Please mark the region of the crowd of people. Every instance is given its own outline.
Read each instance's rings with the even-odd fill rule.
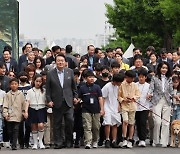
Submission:
[[[77,53],[73,53],[72,45],[67,45],[64,49],[59,46],[54,46],[50,49],[44,52],[37,48],[33,48],[32,43],[27,43],[22,49],[22,54],[17,61],[11,57],[12,50],[10,46],[5,46],[0,62],[0,147],[9,148],[13,150],[28,148],[36,149],[55,148],[53,149],[70,148],[79,148],[83,145],[85,149],[97,148],[103,146],[106,148],[133,148],[133,146],[146,147],[146,143],[153,147],[160,146],[164,147],[171,146],[175,146],[169,143],[170,125],[173,120],[180,120],[180,47],[172,51],[168,51],[163,47],[158,53],[153,46],[148,46],[144,55],[140,48],[133,48],[133,57],[127,58],[123,56],[124,50],[120,47],[113,49],[108,47],[105,51],[90,44],[87,48],[87,54],[82,56]]]

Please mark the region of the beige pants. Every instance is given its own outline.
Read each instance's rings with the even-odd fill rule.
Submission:
[[[52,114],[47,114],[47,123],[45,124],[44,139],[44,143],[47,144],[53,144],[53,119]]]
[[[168,105],[166,100],[163,96],[163,99],[162,97],[157,105],[153,106],[153,112],[154,112],[160,116],[161,117],[156,116],[158,115],[153,114],[154,125],[153,138],[153,143],[157,144],[161,143],[160,144],[167,146],[168,145],[169,137],[169,124],[171,123],[167,122],[168,121],[170,121],[171,106]],[[166,121],[164,120],[162,120],[165,119],[168,120]],[[161,137],[161,142],[160,140]],[[162,119],[161,118],[159,118],[162,117]],[[161,131],[160,130],[161,127]],[[161,134],[159,133],[161,132]],[[160,139],[159,137],[160,135]]]
[[[84,134],[85,140],[84,139],[85,145],[89,144],[90,146],[92,142],[97,142],[99,137],[100,120],[100,114],[84,113],[82,113],[83,126],[84,130]]]

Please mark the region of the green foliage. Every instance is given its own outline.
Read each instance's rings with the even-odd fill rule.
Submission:
[[[151,45],[155,46],[158,50],[158,48],[166,47],[167,49],[171,49],[172,45],[177,46],[179,42],[178,38],[180,29],[180,24],[179,20],[180,12],[180,3],[176,0],[114,0],[114,5],[106,4],[105,3],[107,11],[106,14],[109,23],[113,25],[116,30],[117,36],[117,41],[120,38],[124,40],[125,44],[130,44],[132,40],[136,47],[140,47],[144,49],[148,46]]]

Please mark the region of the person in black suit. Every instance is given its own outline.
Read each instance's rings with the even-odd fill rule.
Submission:
[[[134,48],[133,51],[133,57],[128,58],[130,67],[134,65],[134,56],[138,54],[141,55],[142,55],[142,50],[139,48]],[[144,67],[145,66],[149,63],[149,60],[143,57],[142,59]]]
[[[88,63],[89,69],[93,70],[93,67],[97,60],[96,61],[96,57],[94,53],[95,53],[95,47],[92,45],[90,45],[87,47],[88,53],[82,56],[83,58],[83,56],[87,57],[88,61]]]
[[[167,58],[167,52],[166,48],[162,48],[160,52],[160,56],[158,60],[156,61],[159,63],[163,63],[161,62],[166,61],[169,65],[172,72],[173,69],[173,63],[171,59]]]
[[[180,63],[180,52],[176,51],[175,50],[172,54],[172,55],[173,68],[177,65],[179,65]]]
[[[109,68],[111,65],[111,63],[115,60],[111,57],[113,57],[113,49],[111,48],[107,48],[106,51],[106,58],[105,56],[103,62],[104,60],[104,65],[107,65]]]
[[[33,64],[35,57],[34,51],[29,51],[27,55],[27,60],[26,61],[22,63],[21,67],[21,71],[25,71],[26,66],[31,63],[32,64]]]
[[[70,148],[72,145],[73,124],[74,120],[73,115],[73,102],[76,103],[79,101],[77,99],[78,97],[76,84],[74,80],[74,75],[73,70],[69,69],[70,68],[65,68],[66,63],[65,60],[65,56],[62,54],[58,54],[55,58],[56,66],[57,67],[53,69],[47,74],[46,87],[46,96],[47,102],[49,107],[52,107],[53,112],[53,116],[54,124],[53,122],[54,133],[54,137],[55,149],[59,149],[63,148],[63,138],[61,133],[62,131],[62,121],[64,118],[65,128],[65,137],[66,147]]]
[[[3,55],[0,60],[1,61],[5,64],[6,70],[6,74],[11,71],[13,71],[16,75],[18,72],[18,67],[17,63],[15,59],[11,58],[11,51],[7,49],[4,49],[3,54]]]
[[[22,49],[22,54],[19,58],[18,65],[19,72],[21,69],[22,62],[23,64],[27,59],[27,54],[30,50],[31,52],[33,47],[31,43],[26,43],[26,44]]]
[[[52,56],[46,59],[46,65],[48,65],[53,64],[51,63],[55,61],[55,57],[59,52],[60,54],[61,50],[60,46],[53,46],[51,52],[52,50]]]

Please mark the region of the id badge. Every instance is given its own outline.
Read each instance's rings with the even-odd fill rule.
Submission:
[[[90,98],[90,104],[94,104],[94,98]]]

